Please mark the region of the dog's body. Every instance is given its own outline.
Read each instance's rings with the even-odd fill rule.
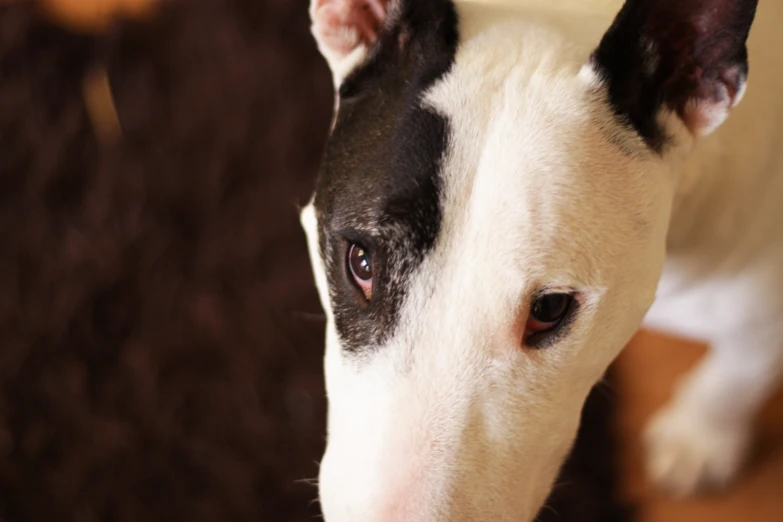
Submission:
[[[646,327],[709,343],[712,351],[685,378],[669,404],[649,423],[646,435],[648,473],[657,483],[681,496],[703,488],[725,486],[736,474],[745,459],[750,440],[752,419],[780,381],[783,370],[783,230],[783,204],[783,105],[780,94],[783,87],[783,58],[779,28],[783,20],[783,3],[761,0],[748,43],[751,71],[747,93],[738,107],[720,128],[700,142],[681,170],[667,241],[667,257],[655,301],[644,321]]]
[[[648,468],[655,481],[681,495],[729,481],[739,469],[748,445],[752,417],[783,372],[783,204],[783,110],[778,28],[783,21],[783,5],[762,0],[750,40],[751,85],[741,105],[733,110],[745,93],[745,38],[756,7],[753,0],[629,0],[607,33],[620,2],[563,0],[505,2],[500,6],[432,0],[314,0],[311,11],[316,38],[334,73],[339,105],[314,202],[303,213],[317,280],[328,319],[326,371],[330,408],[328,449],[321,467],[321,499],[327,521],[405,521],[530,520],[544,500],[572,440],[585,396],[646,316],[647,326],[709,341],[714,349],[649,427]]]

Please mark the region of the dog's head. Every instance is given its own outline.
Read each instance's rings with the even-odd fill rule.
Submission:
[[[327,521],[528,521],[540,507],[572,442],[586,395],[639,325],[653,299],[662,267],[676,169],[699,137],[715,130],[742,96],[747,72],[745,42],[755,10],[755,0],[628,0],[609,29],[589,17],[510,16],[510,11],[442,0],[313,0],[311,11],[315,36],[334,73],[338,105],[313,203],[303,211],[316,277],[328,319],[325,367],[329,402],[328,447],[321,466],[320,497]]]

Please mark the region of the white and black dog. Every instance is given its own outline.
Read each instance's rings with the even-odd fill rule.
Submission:
[[[522,0],[495,5],[447,0],[312,0],[313,34],[332,69],[338,95],[336,114],[312,204],[302,212],[317,281],[328,320],[325,365],[329,404],[328,445],[320,471],[320,498],[327,522],[530,521],[543,503],[574,438],[585,397],[641,324],[710,342],[713,350],[682,383],[672,402],[653,420],[647,433],[648,469],[654,481],[680,495],[725,484],[738,472],[749,444],[752,418],[778,381],[783,367],[783,117],[783,1],[751,0],[627,0],[624,6],[605,0]],[[753,86],[745,93],[750,55]]]

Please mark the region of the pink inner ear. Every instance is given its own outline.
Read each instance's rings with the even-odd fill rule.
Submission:
[[[313,21],[313,31],[320,44],[335,53],[343,55],[348,54],[360,45],[370,45],[376,41],[386,17],[389,0],[313,0],[311,14]]]
[[[691,132],[698,136],[708,135],[716,129],[726,118],[733,107],[739,103],[744,94],[745,82],[745,74],[742,68],[738,66],[725,68],[713,81],[703,81],[701,86],[690,93],[690,98],[682,103],[678,110],[679,115]]]

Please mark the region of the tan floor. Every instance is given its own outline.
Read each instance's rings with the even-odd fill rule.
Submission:
[[[655,491],[642,476],[640,433],[645,421],[651,413],[669,397],[673,384],[677,377],[690,368],[703,352],[704,347],[646,332],[642,332],[634,339],[618,361],[616,383],[621,404],[618,422],[622,440],[623,468],[627,496],[641,504],[640,522],[779,522],[783,521],[783,392],[773,398],[759,421],[758,443],[756,454],[743,476],[727,492],[704,498],[682,501],[673,500]]]

